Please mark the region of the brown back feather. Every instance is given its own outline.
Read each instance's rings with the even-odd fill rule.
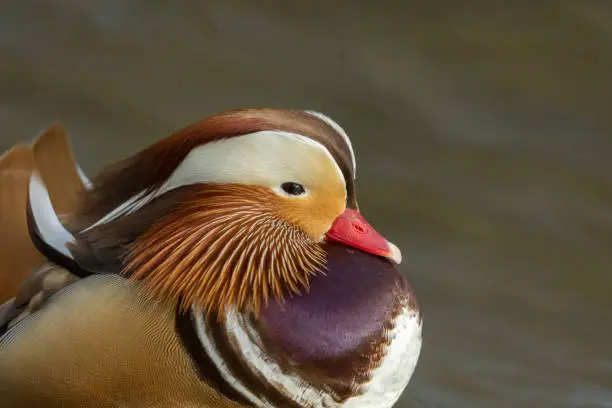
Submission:
[[[44,259],[34,246],[29,236],[26,218],[26,208],[29,179],[33,170],[38,170],[48,188],[54,208],[57,212],[68,213],[74,210],[79,192],[83,186],[77,172],[73,154],[65,132],[59,125],[55,124],[44,131],[38,136],[32,146],[18,145],[0,157],[0,304],[15,296],[20,286],[33,269],[41,265]]]
[[[29,273],[43,262],[43,257],[34,247],[29,236],[26,220],[26,208],[27,192],[30,175],[35,167],[33,154],[29,147],[20,144],[4,154],[0,159],[0,305],[15,296],[22,282]]]

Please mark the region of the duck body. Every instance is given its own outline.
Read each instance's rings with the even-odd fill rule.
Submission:
[[[254,321],[242,316],[255,330],[256,336],[231,328],[240,319],[218,322],[193,313],[180,314],[175,302],[155,302],[135,283],[113,274],[98,274],[79,280],[51,297],[45,307],[9,330],[0,340],[0,407],[230,407],[253,406],[374,407],[386,393],[391,402],[405,386],[417,362],[420,342],[420,318],[414,304],[408,306],[409,313],[401,316],[403,334],[395,334],[392,328],[381,327],[385,316],[375,316],[364,298],[377,302],[389,302],[388,314],[394,313],[397,291],[410,295],[408,284],[388,261],[356,251],[347,263],[346,247],[336,245],[330,252],[330,271],[338,272],[338,285],[323,284],[324,276],[315,277],[309,295],[287,299],[283,309],[273,302],[262,310],[260,318]],[[389,370],[371,378],[357,373],[366,371],[372,361],[355,359],[354,355],[371,346],[382,349],[396,347],[401,351],[395,354],[380,353],[381,361],[376,363],[378,370]],[[343,288],[347,274],[364,283],[349,296]],[[207,321],[209,347],[204,347],[197,321]],[[366,276],[373,271],[387,274],[385,284],[375,283]],[[381,331],[389,331],[388,344],[370,344]],[[294,401],[296,385],[310,401]],[[231,340],[241,334],[251,347]],[[270,387],[270,379],[276,379],[281,385]],[[299,376],[306,373],[312,377],[306,382]],[[406,297],[405,302],[414,302],[414,297]]]
[[[82,279],[57,293],[49,299],[43,308],[10,329],[0,341],[0,407],[218,407],[236,407],[243,406],[222,396],[200,379],[188,355],[174,329],[174,309],[171,303],[152,303],[134,283],[116,275],[106,274]]]
[[[336,162],[341,182],[312,179],[313,169],[305,179],[285,164],[278,168],[300,182],[287,187],[286,174],[277,179],[284,191],[269,183],[267,168],[250,170],[246,187],[232,187],[238,170],[216,172],[210,161],[224,153],[225,164],[234,160],[224,144],[216,144],[212,150],[177,151],[198,128],[191,127],[174,137],[182,143],[148,149],[149,158],[132,159],[116,172],[162,176],[162,182],[132,178],[110,193],[99,188],[119,179],[111,175],[92,180],[94,205],[85,201],[76,211],[79,227],[63,225],[53,208],[52,190],[32,177],[29,189],[28,226],[37,250],[65,270],[79,277],[46,299],[42,307],[16,323],[5,325],[0,338],[0,407],[159,407],[391,407],[412,377],[421,349],[421,315],[410,285],[397,269],[398,250],[372,229],[358,213],[353,188],[354,155],[347,137],[335,123],[321,114],[255,110],[242,112],[249,127],[237,133],[262,135],[283,152],[313,147],[325,153],[320,160]],[[279,139],[272,133],[292,126],[311,137],[319,146],[292,136]],[[256,137],[236,141],[231,152],[248,147],[257,157]],[[316,267],[319,254],[325,254],[322,273],[300,272],[301,267]],[[342,183],[347,209],[343,210],[332,199]],[[155,163],[154,157],[168,156],[177,162],[166,169],[167,160]],[[224,119],[217,124],[235,129],[237,122]],[[215,176],[227,184],[206,184]],[[322,231],[328,239],[316,243]],[[241,198],[232,198],[235,191],[243,191]],[[221,193],[226,201],[217,205]],[[260,276],[267,270],[277,273]]]

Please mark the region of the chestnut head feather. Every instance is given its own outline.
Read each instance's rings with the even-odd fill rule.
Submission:
[[[354,192],[354,155],[348,137],[336,123],[319,113],[268,109],[247,109],[219,114],[187,127],[130,158],[108,168],[92,181],[92,187],[83,193],[81,205],[71,221],[71,228],[78,242],[71,248],[78,262],[90,269],[116,270],[142,281],[156,293],[181,298],[182,306],[197,305],[208,311],[222,312],[229,307],[256,312],[271,296],[282,302],[283,296],[307,288],[309,275],[324,270],[325,253],[320,244],[336,218],[347,208],[357,208]]]

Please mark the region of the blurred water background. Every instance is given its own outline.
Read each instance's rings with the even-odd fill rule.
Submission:
[[[337,120],[353,139],[358,159],[358,194],[363,214],[405,252],[402,268],[416,291],[424,314],[424,347],[416,374],[397,407],[535,407],[612,407],[612,1],[533,1],[469,0],[389,1],[264,1],[174,2],[134,0],[4,0],[0,2],[0,152],[17,142],[29,140],[51,122],[58,120],[68,128],[78,159],[89,174],[204,116],[230,108],[256,106],[319,109]]]

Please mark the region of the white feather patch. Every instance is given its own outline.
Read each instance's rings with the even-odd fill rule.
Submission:
[[[340,169],[333,157],[323,145],[302,135],[280,131],[262,131],[215,141],[194,148],[176,169],[157,194],[162,194],[175,188],[187,185],[206,182],[225,183],[233,183],[262,186],[272,188],[276,187],[287,181],[295,181],[308,187],[308,183],[320,183],[322,176],[335,177],[344,184],[344,178]],[[329,162],[335,170],[335,174],[319,174],[323,162]]]
[[[42,239],[46,243],[57,251],[72,259],[74,258],[67,248],[66,244],[74,242],[74,238],[64,227],[58,218],[55,212],[47,190],[39,174],[35,171],[30,178],[29,189],[29,200],[35,225],[36,225]]]

